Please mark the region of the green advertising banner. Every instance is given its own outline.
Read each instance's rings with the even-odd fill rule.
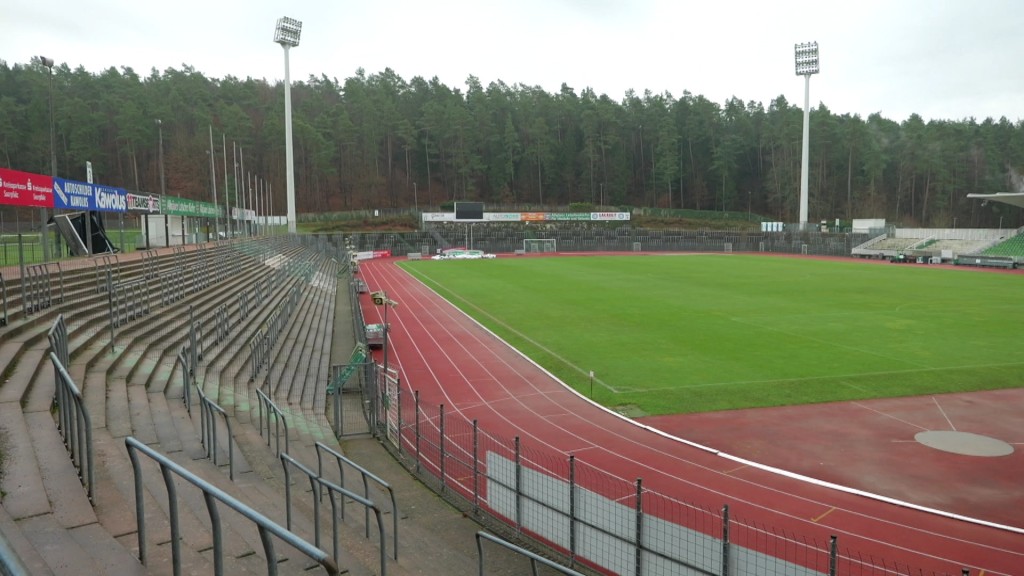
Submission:
[[[221,210],[219,206],[211,203],[204,202],[174,197],[166,196],[161,199],[161,212],[170,215],[213,218],[221,216]]]

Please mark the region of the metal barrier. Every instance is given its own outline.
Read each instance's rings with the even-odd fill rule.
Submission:
[[[216,343],[218,344],[227,340],[232,326],[227,304],[225,303],[217,307],[214,314],[214,319]]]
[[[94,470],[94,455],[92,433],[92,424],[81,393],[66,370],[56,353],[51,351],[49,355],[55,373],[55,402],[60,415],[60,431],[73,462],[77,467],[79,477],[86,489],[89,500],[93,502],[95,489]]]
[[[174,247],[172,254],[173,264],[170,271],[160,275],[161,303],[164,305],[169,305],[184,298],[185,294],[185,277],[187,265],[185,258],[185,251],[183,247]]]
[[[583,576],[583,574],[542,557],[528,550],[485,532],[476,532],[476,543],[478,552],[479,566],[479,576],[485,576],[484,566],[485,568],[484,550],[482,541],[486,540],[508,549],[516,553],[529,559],[533,576],[538,576],[538,563],[567,576]]]
[[[26,316],[49,307],[55,303],[62,303],[64,299],[64,290],[63,273],[59,262],[32,265],[26,267],[26,275],[22,277],[22,290],[23,311]],[[51,266],[55,267],[58,278],[59,295],[55,296],[51,270]]]
[[[105,254],[101,256],[93,258],[96,282],[96,293],[102,293],[109,289],[112,276],[114,283],[119,283],[121,270],[118,259],[116,255]]]
[[[337,523],[338,516],[337,511],[336,496],[341,496],[342,504],[348,498],[365,507],[367,511],[372,510],[378,526],[379,544],[380,576],[386,576],[386,558],[385,533],[383,525],[381,510],[371,501],[323,478],[303,464],[287,454],[278,454],[281,460],[285,478],[286,520],[288,529],[291,530],[291,492],[290,467],[296,468],[308,478],[313,495],[314,535],[316,547],[320,547],[320,494],[323,489],[327,490],[332,509],[333,552],[336,563],[339,552],[339,533]]]
[[[281,454],[280,443],[280,430],[283,426],[285,441],[285,448],[284,453],[289,453],[289,433],[287,421],[284,414],[276,404],[261,390],[257,388],[255,390],[259,400],[259,431],[261,436],[263,436],[264,426],[264,410],[266,413],[267,446],[271,446],[270,431],[270,424],[271,414],[274,418],[275,453]]]
[[[110,299],[110,321],[117,326],[123,325],[142,316],[150,313],[150,295],[149,282],[143,278],[131,281],[113,284],[112,292]],[[113,278],[107,277],[113,283]]]
[[[188,358],[187,347],[183,346],[177,357],[177,364],[181,366],[182,382],[182,399],[188,413],[191,417],[191,388],[195,383],[195,375],[196,371],[190,366]]]
[[[261,329],[257,329],[257,331],[249,341],[250,353],[250,373],[249,382],[256,382],[257,377],[264,365],[268,350],[266,345],[267,341],[266,335]]]
[[[31,573],[21,558],[11,545],[2,531],[0,531],[0,576],[31,576]]]
[[[143,277],[147,279],[154,279],[158,277],[159,273],[158,253],[154,250],[144,250],[140,252],[143,265]]]
[[[387,491],[391,502],[391,513],[393,520],[393,559],[398,560],[398,514],[395,494],[390,484],[363,467],[331,448],[320,442],[316,442],[315,446],[317,454],[317,476],[324,477],[322,455],[324,451],[335,458],[339,472],[339,484],[345,486],[344,465],[348,465],[361,474],[363,489],[363,497],[369,500],[369,481],[371,480],[379,486]],[[366,509],[365,521],[366,525],[366,537],[369,538],[369,509]],[[342,500],[341,517],[344,518],[345,511],[344,500]]]
[[[174,576],[181,576],[181,540],[176,487],[172,474],[176,475],[201,490],[207,505],[213,532],[213,559],[215,575],[224,575],[224,554],[220,517],[217,502],[222,503],[256,524],[263,547],[268,575],[277,575],[277,557],[271,536],[275,536],[324,568],[329,576],[340,574],[336,563],[328,554],[227,493],[212,485],[160,453],[147,446],[130,435],[125,441],[134,472],[135,503],[139,560],[143,565],[147,564],[146,529],[142,474],[138,453],[146,455],[160,466],[167,492],[171,535],[172,567]]]
[[[237,300],[240,320],[245,320],[248,318],[250,310],[248,292],[244,290],[238,293]]]
[[[201,444],[205,449],[207,458],[212,458],[214,466],[218,465],[217,451],[218,445],[218,436],[216,422],[213,414],[219,414],[223,417],[227,430],[227,448],[229,464],[229,477],[233,482],[234,478],[233,437],[231,423],[225,410],[205,395],[202,387],[197,386],[196,389],[199,394],[201,412]]]
[[[67,366],[70,362],[69,336],[67,326],[63,314],[60,314],[51,327],[47,334],[52,350],[56,354],[62,365]]]
[[[0,271],[0,299],[2,299],[2,316],[0,316],[0,326],[6,326],[9,322],[6,284],[3,277],[2,271]]]
[[[194,308],[191,304],[189,307],[189,322],[188,343],[190,352],[192,356],[191,361],[193,367],[197,368],[200,362],[204,357],[204,335],[201,320],[194,318]]]

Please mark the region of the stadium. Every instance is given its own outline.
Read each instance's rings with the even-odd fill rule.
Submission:
[[[242,570],[303,573],[316,564],[327,573],[518,573],[609,574],[1013,574],[1022,556],[1017,495],[1020,369],[1014,354],[1017,230],[849,230],[680,231],[637,228],[616,213],[550,218],[531,212],[522,221],[438,221],[416,232],[240,238],[4,269],[5,424],[4,533],[30,573],[46,573],[61,558],[89,557],[100,573]],[[496,254],[498,258],[430,259],[451,250]],[[450,519],[452,509],[473,520],[468,528]]]

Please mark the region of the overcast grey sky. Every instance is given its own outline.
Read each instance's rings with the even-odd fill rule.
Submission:
[[[767,104],[781,93],[793,104],[803,106],[803,79],[794,75],[794,43],[818,41],[821,49],[821,73],[811,79],[811,105],[822,102],[835,113],[880,114],[900,122],[915,112],[928,119],[1007,118],[1015,122],[1024,119],[1024,2],[1013,0],[863,0],[857,3],[801,0],[698,2],[679,0],[289,0],[177,0],[169,2],[130,0],[0,0],[0,58],[14,65],[41,54],[95,72],[110,67],[131,66],[141,75],[187,64],[211,77],[237,76],[278,80],[283,77],[283,50],[272,41],[276,18],[285,15],[303,21],[301,45],[291,51],[292,80],[323,74],[343,81],[361,67],[371,74],[390,67],[405,79],[437,76],[443,83],[462,89],[467,76],[476,75],[484,85],[499,79],[508,84],[538,85],[552,93],[564,82],[579,92],[588,86],[619,101],[627,90],[699,94],[720,103],[733,96]]]

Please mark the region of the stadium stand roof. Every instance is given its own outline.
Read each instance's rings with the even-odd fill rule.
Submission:
[[[984,201],[996,201],[1006,203],[1015,206],[1024,208],[1024,192],[1018,192],[1014,193],[1006,193],[984,194],[971,193],[966,196],[969,198],[973,198],[980,199]]]

